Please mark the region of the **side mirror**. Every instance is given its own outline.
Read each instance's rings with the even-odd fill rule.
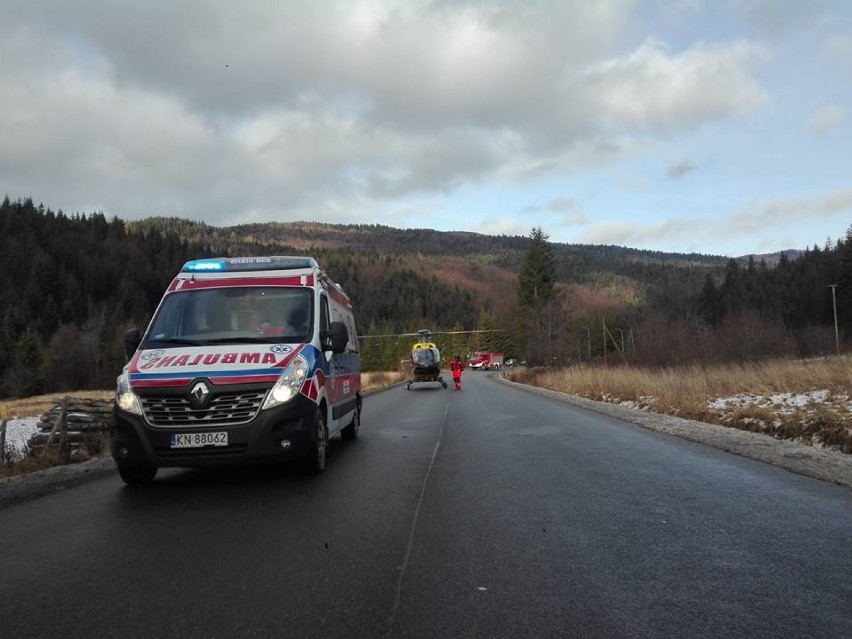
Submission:
[[[344,353],[349,340],[348,333],[345,323],[338,321],[331,322],[330,329],[324,336],[323,350],[330,350],[335,354]],[[330,337],[330,343],[326,340]]]
[[[128,361],[132,358],[133,354],[135,353],[141,342],[141,335],[138,328],[131,328],[126,331],[124,337],[124,342],[125,354]]]

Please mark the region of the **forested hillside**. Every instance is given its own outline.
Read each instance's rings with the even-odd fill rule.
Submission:
[[[312,255],[353,300],[360,333],[369,335],[412,331],[424,327],[436,330],[487,328],[502,330],[476,339],[451,338],[452,349],[500,348],[515,356],[547,363],[603,358],[624,349],[624,358],[654,364],[705,358],[815,353],[835,348],[830,284],[835,284],[841,329],[852,321],[852,234],[832,246],[810,248],[790,259],[783,255],[774,263],[729,260],[716,256],[669,254],[616,247],[550,243],[555,284],[553,301],[537,310],[534,324],[530,311],[518,303],[518,274],[531,238],[425,230],[401,230],[377,225],[263,224],[219,228],[176,218],[154,218],[128,223],[97,212],[68,215],[25,200],[11,201],[7,196],[0,206],[0,247],[3,263],[0,285],[0,396],[18,396],[71,389],[110,388],[123,363],[123,332],[130,325],[144,327],[171,278],[185,261],[208,256],[282,254]],[[392,366],[407,344],[367,340],[363,344],[365,367]]]

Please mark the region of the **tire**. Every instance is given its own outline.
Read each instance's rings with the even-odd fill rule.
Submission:
[[[357,407],[354,412],[351,423],[346,427],[341,430],[341,435],[342,439],[349,441],[357,440],[360,427],[360,407]]]
[[[118,471],[121,478],[127,485],[144,485],[152,483],[157,473],[157,467],[131,465],[117,464]]]
[[[305,469],[309,474],[316,475],[322,474],[326,468],[326,459],[328,440],[328,435],[323,415],[318,411],[314,421],[314,427],[315,431],[314,440],[309,452],[304,461],[304,465]]]

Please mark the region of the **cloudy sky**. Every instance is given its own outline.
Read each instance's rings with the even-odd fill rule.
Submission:
[[[226,0],[118,2],[103,0],[0,0],[0,196],[29,197],[67,213],[100,211],[126,219],[159,215],[198,219],[218,226],[247,222],[311,220],[526,235],[536,225],[559,242],[600,243],[668,251],[739,255],[813,246],[843,237],[852,222],[852,3],[847,0],[449,0],[422,1]]]

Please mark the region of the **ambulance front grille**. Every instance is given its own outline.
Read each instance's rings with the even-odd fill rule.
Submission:
[[[233,425],[247,423],[255,417],[260,409],[266,392],[229,393],[217,396],[210,400],[207,406],[196,408],[184,397],[173,396],[155,397],[141,397],[142,407],[146,421],[153,426],[163,427],[186,426]]]

